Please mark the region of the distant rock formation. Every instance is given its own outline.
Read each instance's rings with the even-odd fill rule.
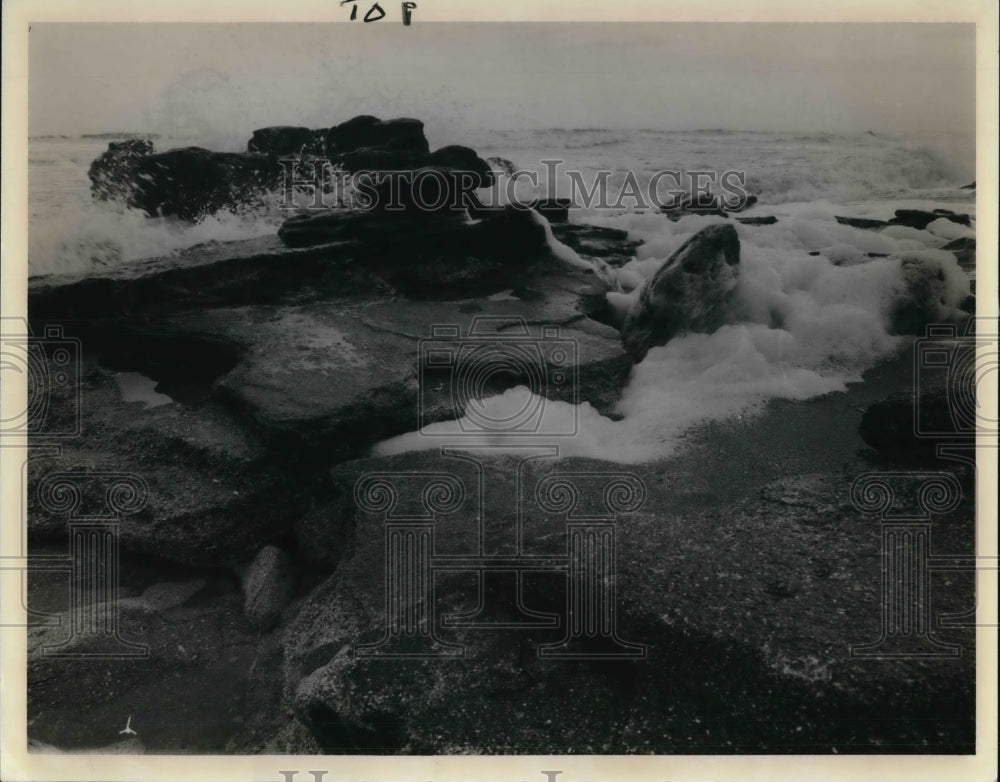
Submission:
[[[445,176],[447,186],[442,203],[452,204],[455,189],[473,190],[494,184],[493,168],[470,148],[454,144],[431,152],[420,120],[405,118],[384,120],[364,114],[328,129],[315,130],[296,126],[276,126],[256,129],[247,144],[247,153],[224,153],[193,147],[155,153],[151,142],[140,139],[110,143],[107,151],[92,163],[89,174],[95,199],[120,201],[153,217],[162,216],[193,222],[224,209],[234,210],[258,200],[284,186],[283,159],[324,160],[343,172],[436,172]],[[402,179],[402,200],[412,206],[431,199],[417,197]],[[423,184],[436,177],[423,177]]]

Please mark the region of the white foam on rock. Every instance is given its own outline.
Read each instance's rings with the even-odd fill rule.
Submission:
[[[942,271],[941,285],[947,307],[955,307],[969,292],[969,283],[951,254],[935,248],[942,239],[930,232],[911,229],[877,232],[844,226],[831,219],[833,210],[820,203],[795,210],[795,216],[771,226],[737,226],[741,240],[741,259],[735,297],[737,315],[732,322],[712,334],[686,333],[653,350],[633,369],[616,410],[622,420],[603,417],[589,403],[575,406],[542,398],[521,387],[485,400],[461,420],[442,423],[383,442],[373,450],[377,455],[450,446],[558,444],[561,453],[632,463],[663,457],[675,452],[686,432],[699,423],[755,413],[770,399],[802,400],[844,390],[866,370],[897,352],[908,339],[889,334],[891,311],[909,292],[907,277],[925,272],[928,264]],[[645,241],[635,259],[620,269],[610,269],[620,290],[606,293],[610,306],[622,319],[638,296],[639,288],[681,244],[702,228],[724,218],[692,216],[673,223],[661,215],[624,214],[599,221]],[[532,433],[476,429],[485,409],[493,420],[509,417],[533,403],[544,410]],[[868,252],[884,252],[890,257],[867,259]],[[574,252],[569,262],[587,261]],[[815,247],[821,255],[808,254]]]

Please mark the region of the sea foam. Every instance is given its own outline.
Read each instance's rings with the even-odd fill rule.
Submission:
[[[444,422],[379,443],[372,452],[382,455],[450,446],[558,444],[562,456],[588,456],[631,464],[667,456],[677,450],[686,432],[702,422],[755,414],[771,399],[803,400],[846,389],[849,383],[860,381],[863,372],[900,350],[909,339],[890,334],[892,309],[908,293],[904,257],[911,264],[930,263],[942,268],[945,303],[955,307],[969,292],[969,282],[951,254],[935,248],[938,238],[924,230],[929,246],[907,233],[890,237],[838,224],[821,204],[804,205],[789,223],[758,227],[740,225],[741,255],[733,321],[711,334],[688,333],[652,350],[634,367],[615,411],[619,420],[602,416],[589,404],[574,405],[543,399],[522,386],[474,403],[462,420]],[[631,237],[645,240],[636,259],[619,269],[610,269],[618,284],[607,295],[612,306],[624,311],[635,301],[635,292],[686,239],[705,226],[725,218],[692,216],[673,223],[661,215],[623,215],[604,219],[607,224],[628,230]],[[482,422],[509,420],[530,407],[541,409],[540,423],[532,433],[510,433]],[[562,245],[556,253],[574,266],[588,261]],[[871,251],[888,252],[890,257],[867,258]]]

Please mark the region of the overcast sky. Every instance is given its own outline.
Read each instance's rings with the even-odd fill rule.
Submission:
[[[974,133],[974,29],[973,25],[645,24],[419,24],[406,27],[388,18],[375,24],[161,25],[33,25],[30,35],[30,134],[88,133],[121,130],[184,132],[245,140],[248,130],[271,124],[333,125],[359,113],[422,118],[436,143],[460,141],[464,133],[479,128],[609,127],[624,128],[779,130],[876,130],[921,137]]]

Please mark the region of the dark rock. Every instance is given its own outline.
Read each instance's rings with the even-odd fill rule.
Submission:
[[[152,141],[144,139],[131,139],[120,142],[111,142],[108,146],[108,150],[92,162],[88,171],[88,176],[91,182],[91,193],[96,200],[125,200],[130,192],[133,172],[136,163],[140,158],[153,154],[154,146]]]
[[[371,184],[362,186],[361,191],[367,200],[362,208],[385,212],[400,211],[423,215],[429,215],[444,212],[452,212],[464,217],[467,212],[476,218],[502,213],[500,209],[484,209],[475,192],[482,183],[479,174],[470,171],[437,166],[427,166],[417,169],[387,172],[374,175],[370,180]]]
[[[761,216],[759,217],[736,217],[736,221],[742,224],[758,226],[777,224],[778,220],[775,216]]]
[[[362,148],[337,155],[333,161],[346,172],[355,173],[369,171],[373,172],[388,171],[399,171],[411,169],[419,166],[423,158],[404,150],[393,150]]]
[[[941,249],[951,252],[955,255],[958,262],[963,268],[970,269],[974,269],[976,261],[976,239],[969,237],[963,237],[951,241],[941,247]]]
[[[635,361],[641,361],[651,347],[664,344],[678,334],[690,331],[711,333],[724,324],[728,316],[730,294],[735,286],[740,245],[736,230],[732,225],[723,224],[705,227],[682,245],[643,286],[635,303],[626,318],[622,330],[622,339],[627,351]]]
[[[836,216],[836,221],[841,224],[862,229],[879,229],[891,224],[887,221],[874,219],[842,216]]]
[[[894,305],[890,316],[893,333],[901,334],[924,335],[927,325],[947,323],[961,324],[967,321],[968,313],[959,306],[966,298],[969,291],[968,287],[960,300],[956,301],[951,287],[958,284],[953,278],[955,272],[962,276],[962,284],[969,286],[968,282],[957,268],[948,269],[946,264],[935,258],[915,257],[904,254],[900,260],[900,270],[907,289]]]
[[[946,660],[905,658],[864,664],[850,657],[849,645],[876,641],[882,628],[880,528],[851,505],[849,475],[808,475],[731,505],[691,516],[677,511],[657,465],[623,467],[594,460],[505,457],[432,451],[344,464],[334,469],[330,523],[345,525],[353,547],[334,575],[311,594],[284,632],[284,679],[297,713],[326,753],[367,751],[411,754],[689,751],[718,744],[720,734],[735,748],[785,752],[790,741],[800,753],[865,741],[865,747],[972,744],[976,663],[967,654]],[[618,636],[572,634],[566,584],[577,583],[556,569],[566,563],[572,520],[598,517],[615,527],[613,576],[593,575],[610,604],[602,627]],[[433,593],[385,591],[392,582],[386,559],[387,520],[420,516],[433,526]],[[974,535],[969,498],[934,543],[969,551]],[[475,573],[483,549],[497,566],[530,560],[536,569],[518,580],[503,572]],[[617,496],[621,511],[610,513],[604,489],[616,479],[645,495],[645,505],[627,489]],[[557,508],[540,504],[557,479],[573,485]],[[949,607],[974,605],[971,573]],[[973,629],[948,629],[948,639],[972,650]],[[396,622],[397,611],[416,625],[412,633]],[[424,492],[435,479],[451,491]],[[918,718],[929,711],[942,716],[932,724]],[[895,719],[883,719],[890,703]]]
[[[93,162],[88,173],[93,197],[99,200],[118,200],[151,216],[173,217],[192,222],[223,209],[234,209],[252,202],[266,192],[275,190],[281,184],[282,170],[276,159],[267,156],[232,153],[217,153],[196,147],[182,148],[155,154],[151,141],[135,139],[129,141],[109,143],[109,150]]]
[[[430,152],[423,130],[423,123],[416,119],[402,118],[384,121],[370,115],[360,115],[330,129],[326,135],[327,154],[333,159],[340,155],[362,149],[404,152],[414,157],[425,156]]]
[[[971,226],[969,214],[960,214],[948,213],[944,210],[938,210],[934,212],[901,209],[895,211],[895,216],[889,223],[922,229],[935,220],[944,217],[960,225]]]
[[[935,459],[937,444],[944,442],[953,442],[974,439],[975,426],[961,425],[962,413],[974,398],[975,390],[971,388],[962,389],[960,394],[957,389],[937,388],[916,395],[913,391],[892,394],[866,408],[859,425],[859,434],[867,445],[887,456],[908,459]]]
[[[285,157],[305,155],[319,155],[325,152],[324,146],[326,131],[316,131],[304,127],[282,126],[275,126],[255,130],[247,145],[247,152],[252,153]]]
[[[430,154],[421,162],[423,166],[446,168],[458,172],[468,172],[477,188],[488,187],[494,185],[494,177],[492,169],[488,163],[479,157],[475,151],[468,147],[457,145],[452,145],[441,148]]]
[[[976,182],[974,181],[958,189],[975,190],[976,188]]]
[[[287,220],[279,231],[280,239],[257,239],[197,246],[168,257],[116,266],[96,273],[32,277],[28,305],[30,319],[37,322],[52,318],[59,322],[105,321],[141,313],[145,318],[199,306],[263,304],[337,296],[376,297],[397,289],[438,298],[444,293],[473,295],[488,287],[493,293],[522,280],[510,270],[554,264],[544,229],[527,210],[511,207],[491,212],[488,218],[470,226],[460,215],[335,211]]]
[[[405,173],[402,190],[403,203],[419,203],[405,181],[406,177],[436,178],[444,174],[451,192],[463,193],[494,184],[493,168],[468,147],[453,145],[430,152],[421,121],[403,118],[384,121],[372,116],[358,116],[328,130],[313,130],[304,127],[276,126],[255,130],[247,146],[248,154],[219,153],[193,147],[154,154],[150,142],[138,140],[109,144],[109,150],[92,164],[90,174],[95,199],[117,199],[152,216],[174,217],[192,222],[223,209],[233,210],[259,201],[264,195],[282,187],[285,173],[280,158],[325,159],[345,173],[374,172]],[[443,203],[450,204],[456,199],[446,198]]]
[[[256,629],[263,631],[269,630],[280,620],[282,612],[291,599],[294,583],[291,557],[283,550],[274,546],[264,546],[243,573],[241,580],[245,598],[244,611],[247,618]]]
[[[396,288],[413,293],[449,290],[475,292],[470,286],[512,282],[513,268],[525,269],[541,264],[554,265],[544,226],[539,224],[530,211],[512,206],[482,214],[478,222],[469,225],[462,212],[449,211],[429,212],[418,210],[391,212],[370,211],[334,212],[289,219],[279,230],[280,240],[293,247],[347,240],[355,242],[354,257]]]
[[[330,129],[326,135],[326,153],[331,162],[348,172],[410,169],[421,166],[429,154],[429,146],[423,132],[423,123],[417,120],[404,118],[383,121],[375,117],[365,115],[356,117]]]
[[[127,201],[128,205],[145,211],[147,215],[174,217],[188,221],[196,221],[224,209],[236,209],[279,187],[282,180],[282,170],[277,160],[271,157],[234,153],[216,153],[194,146],[137,158],[133,167]]]

